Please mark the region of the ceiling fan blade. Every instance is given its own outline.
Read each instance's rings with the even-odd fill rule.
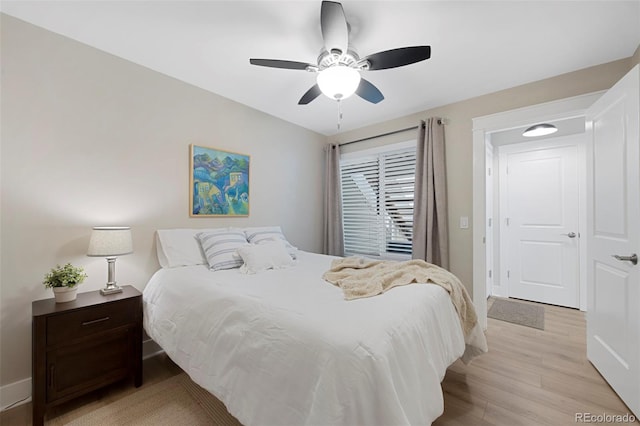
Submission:
[[[384,100],[384,97],[380,90],[370,82],[363,78],[361,78],[360,83],[355,93],[362,98],[372,103],[376,104]]]
[[[298,62],[294,61],[283,60],[267,59],[250,59],[250,63],[253,65],[276,68],[298,70],[306,70],[311,65],[307,63]]]
[[[306,105],[308,104],[315,99],[322,93],[318,85],[319,84],[316,84],[310,88],[302,97],[297,104],[302,105]]]
[[[321,7],[321,29],[326,51],[331,52],[338,49],[341,53],[346,53],[348,49],[348,26],[342,5],[337,2],[327,1],[323,1]]]
[[[405,47],[379,52],[368,56],[364,59],[370,63],[369,70],[380,70],[404,66],[424,60],[429,59],[431,55],[431,50],[430,46],[414,46],[410,47]]]

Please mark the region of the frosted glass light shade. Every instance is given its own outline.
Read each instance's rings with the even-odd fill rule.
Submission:
[[[528,137],[533,137],[542,136],[554,133],[559,130],[553,125],[544,123],[543,124],[539,124],[532,126],[528,128],[523,132],[523,136]]]
[[[132,241],[132,237],[130,227],[94,227],[91,236],[87,255],[95,257],[111,257],[129,254],[133,252]]]
[[[322,93],[331,98],[337,100],[345,99],[354,94],[359,85],[361,77],[358,70],[346,66],[336,65],[325,69],[319,72],[317,78],[317,83]]]

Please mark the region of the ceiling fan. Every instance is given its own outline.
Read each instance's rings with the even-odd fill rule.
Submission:
[[[308,90],[299,101],[298,105],[307,105],[322,93],[335,100],[339,101],[350,96],[354,93],[369,102],[376,104],[383,100],[384,96],[379,89],[360,75],[360,71],[368,71],[381,70],[399,67],[415,63],[430,58],[431,52],[430,46],[417,46],[397,48],[376,53],[360,58],[355,51],[349,48],[349,28],[341,3],[330,1],[322,1],[321,10],[321,29],[324,42],[324,48],[317,61],[317,65],[306,63],[286,60],[266,59],[250,59],[250,63],[254,65],[276,68],[299,70],[304,70],[317,73],[317,83]]]

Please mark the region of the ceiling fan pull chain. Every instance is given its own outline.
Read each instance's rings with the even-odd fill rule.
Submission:
[[[341,129],[341,124],[343,116],[342,111],[341,105],[341,101],[339,100],[337,100],[338,108],[338,116],[337,129],[338,133]]]

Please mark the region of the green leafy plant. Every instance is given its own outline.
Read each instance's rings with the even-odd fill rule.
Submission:
[[[47,288],[62,287],[68,287],[72,288],[81,283],[82,283],[87,276],[84,272],[84,269],[80,267],[75,267],[68,262],[66,265],[62,266],[58,265],[45,275],[43,283]]]

